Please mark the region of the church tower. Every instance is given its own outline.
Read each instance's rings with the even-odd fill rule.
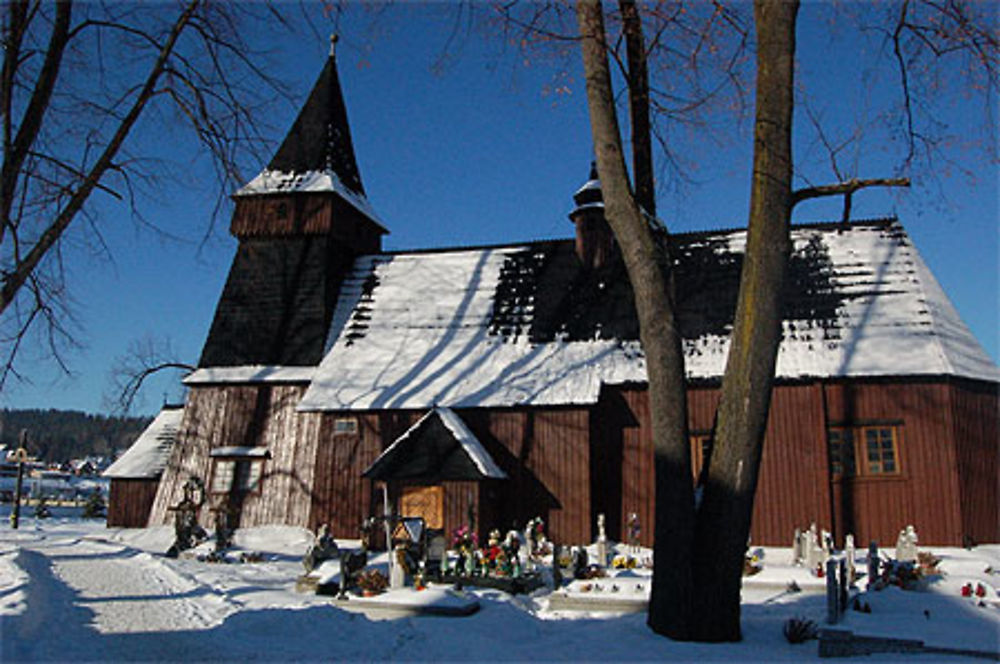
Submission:
[[[267,168],[234,194],[235,207],[229,231],[240,241],[198,366],[202,368],[244,366],[313,366],[319,363],[342,278],[357,256],[381,251],[381,236],[388,232],[381,224],[367,200],[356,161],[332,46],[330,55],[302,110]]]

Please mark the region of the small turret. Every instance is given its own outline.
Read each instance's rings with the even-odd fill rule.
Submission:
[[[574,222],[576,229],[576,255],[585,269],[598,269],[610,261],[614,246],[614,238],[605,218],[603,198],[596,168],[596,163],[592,163],[589,179],[574,195],[575,208],[569,215],[570,220]]]

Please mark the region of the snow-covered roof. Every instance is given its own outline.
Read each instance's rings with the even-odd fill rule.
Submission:
[[[363,476],[375,479],[412,479],[425,478],[428,473],[434,474],[434,480],[459,480],[504,479],[508,476],[495,462],[479,440],[468,428],[458,415],[447,407],[434,407],[396,440],[364,471]],[[433,428],[436,419],[443,427]]]
[[[531,245],[474,250],[367,256],[358,260],[344,283],[327,352],[300,406],[304,411],[404,408],[579,404],[595,403],[602,385],[646,381],[645,368],[632,313],[615,310],[618,284],[598,282],[589,288],[608,289],[608,303],[592,299],[580,304],[569,301],[580,277],[567,286],[551,275],[558,251],[549,246]],[[898,222],[882,222],[794,227],[792,256],[783,339],[777,362],[778,378],[902,375],[945,375],[997,381],[997,368],[967,329]],[[680,263],[679,296],[687,374],[690,379],[718,379],[724,370],[745,230],[680,236],[674,249]]]
[[[113,479],[154,479],[160,476],[167,464],[171,449],[175,441],[184,411],[178,407],[163,409],[128,449],[110,466],[101,475]]]
[[[506,478],[506,474],[499,468],[486,450],[457,414],[447,407],[437,407],[435,410],[438,416],[462,447],[465,452],[484,476],[489,478],[502,479]]]
[[[304,410],[428,409],[436,405],[454,407],[595,404],[603,384],[645,383],[645,367],[629,285],[620,266],[590,272],[580,269],[569,240],[486,248],[369,255],[358,258],[342,283],[323,357],[298,408]],[[777,377],[784,379],[879,376],[952,376],[991,381],[1000,380],[998,369],[966,327],[900,225],[894,219],[844,225],[824,224],[793,227],[783,337],[777,361]],[[671,252],[676,261],[677,297],[688,379],[717,380],[724,370],[745,240],[745,230],[673,235]],[[277,379],[286,369],[199,369],[187,383]]]
[[[238,446],[223,446],[210,449],[210,457],[215,458],[229,458],[233,457],[246,458],[270,458],[270,453],[268,449],[264,447]]]
[[[272,194],[301,193],[336,193],[383,230],[385,228],[365,195],[346,186],[334,170],[329,168],[299,172],[274,170],[265,168],[256,177],[233,194],[236,197]]]
[[[183,383],[188,384],[237,383],[305,383],[311,380],[316,371],[316,367],[250,365],[252,366],[218,367],[211,367],[198,369],[184,378]]]

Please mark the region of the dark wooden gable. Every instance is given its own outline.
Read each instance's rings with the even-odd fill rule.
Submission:
[[[365,478],[376,480],[407,480],[433,484],[445,481],[476,481],[488,478],[473,460],[455,434],[442,420],[439,414],[435,409],[394,442],[363,474]]]

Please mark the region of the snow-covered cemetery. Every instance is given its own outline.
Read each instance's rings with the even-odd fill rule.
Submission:
[[[369,552],[351,587],[340,596],[341,566],[362,551],[361,540],[319,541],[305,529],[279,525],[239,529],[220,553],[214,536],[171,559],[164,555],[176,541],[173,525],[134,529],[106,528],[103,521],[53,518],[44,520],[26,519],[16,533],[5,529],[0,540],[0,613],[3,661],[542,661],[798,661],[817,658],[821,650],[862,661],[971,661],[997,659],[1000,610],[996,588],[1000,583],[1000,547],[993,545],[971,549],[916,546],[917,559],[905,560],[914,550],[884,549],[877,555],[883,563],[874,585],[868,577],[867,550],[828,552],[805,530],[805,548],[767,547],[750,552],[743,594],[744,641],[733,644],[694,644],[668,641],[647,629],[643,608],[650,581],[649,549],[616,542],[590,543],[584,555],[567,547],[559,556],[561,581],[555,590],[551,547],[537,537],[529,554],[527,542],[513,553],[504,533],[498,546],[486,539],[472,576],[461,576],[468,552],[460,542],[447,542],[448,553],[402,574],[391,570],[386,552]],[[828,623],[827,577],[812,573],[806,563],[827,559],[849,562],[856,578],[836,623]],[[789,620],[806,640],[795,644],[784,637]],[[823,640],[807,638],[818,631]]]
[[[654,571],[655,461],[646,366],[631,289],[606,220],[600,178],[590,164],[581,164],[579,188],[565,192],[570,239],[384,252],[381,241],[391,225],[364,194],[333,50],[273,160],[235,194],[230,230],[238,245],[196,368],[187,375],[185,403],[166,406],[130,447],[86,487],[95,503],[66,502],[77,480],[13,479],[24,460],[12,455],[5,466],[0,543],[0,661],[797,661],[826,657],[870,661],[1000,661],[1000,504],[997,394],[1000,372],[955,310],[898,217],[794,225],[780,348],[741,586],[742,641],[713,644],[667,640],[646,626]],[[745,228],[677,234],[671,239],[686,372],[692,471],[696,478],[710,453],[747,235]],[[34,504],[12,505],[14,494],[34,495]]]

